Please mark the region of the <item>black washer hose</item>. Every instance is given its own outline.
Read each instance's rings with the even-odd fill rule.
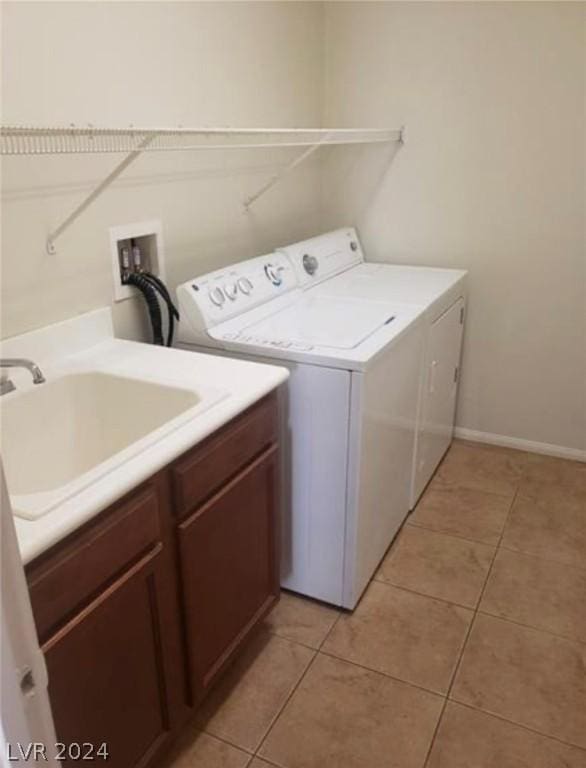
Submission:
[[[179,319],[179,313],[171,298],[171,297],[164,283],[156,276],[149,272],[144,272],[140,274],[147,279],[155,290],[160,294],[167,307],[168,313],[167,347],[171,347],[173,342],[174,330],[175,323],[173,318]]]
[[[129,273],[123,277],[123,283],[129,285],[136,287],[142,294],[147,305],[153,333],[153,340],[154,344],[163,346],[164,344],[162,329],[162,318],[156,292],[149,280],[139,273]]]
[[[172,300],[168,290],[163,281],[157,276],[149,272],[143,272],[142,274],[146,276],[153,283],[159,288],[160,292],[176,319],[179,320],[180,318],[179,312]]]

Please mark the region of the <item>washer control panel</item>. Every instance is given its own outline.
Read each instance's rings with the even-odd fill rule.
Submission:
[[[197,321],[198,330],[204,330],[237,316],[297,287],[296,273],[286,255],[282,253],[273,253],[267,255],[244,261],[193,279],[178,287],[178,294],[183,310],[193,321]]]

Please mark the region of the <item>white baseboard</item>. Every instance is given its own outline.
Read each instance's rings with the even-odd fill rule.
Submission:
[[[556,445],[538,442],[502,435],[477,431],[461,427],[455,427],[455,437],[470,441],[506,447],[555,457],[586,462],[586,450],[577,449]]]

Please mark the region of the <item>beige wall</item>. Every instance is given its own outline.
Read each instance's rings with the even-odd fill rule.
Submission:
[[[319,125],[322,103],[323,9],[319,3],[228,3],[44,2],[40,3],[2,3],[2,119],[4,123],[65,124],[256,126]],[[58,243],[58,254],[52,258],[43,251],[46,235],[118,161],[119,157],[7,158],[3,164],[2,209],[2,336],[17,334],[109,303],[113,295],[108,226],[160,217],[163,223],[167,255],[167,275],[171,285],[218,266],[271,250],[276,245],[315,233],[319,226],[317,162],[302,167],[288,182],[267,194],[247,217],[240,202],[291,157],[291,150],[144,156],[74,224]],[[142,307],[129,300],[115,306],[119,334],[140,338]]]
[[[109,303],[113,298],[107,227],[150,218],[162,219],[167,249],[167,273],[171,287],[193,275],[343,223],[357,223],[370,257],[403,263],[466,267],[470,272],[470,304],[458,422],[464,429],[578,449],[586,448],[586,286],[585,229],[585,43],[583,3],[121,3],[2,3],[2,122],[123,124],[129,123],[290,126],[332,124],[351,126],[408,126],[408,144],[396,154],[382,147],[327,150],[321,162],[310,162],[262,199],[249,217],[242,213],[241,201],[291,156],[291,150],[145,156],[60,239],[54,258],[44,252],[45,236],[114,164],[115,157],[19,158],[3,162],[2,335],[9,336]],[[141,307],[129,300],[115,306],[119,334],[139,338],[144,330]]]
[[[329,157],[325,165],[328,210],[324,226],[356,222],[370,258],[401,263],[464,267],[470,271],[470,301],[457,424],[470,430],[578,449],[586,449],[586,404],[585,85],[585,3],[326,3],[326,123],[348,125],[408,125],[408,142],[389,165],[388,157],[371,150]]]

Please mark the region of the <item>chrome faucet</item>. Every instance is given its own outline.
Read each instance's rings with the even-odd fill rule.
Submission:
[[[18,358],[5,358],[0,360],[0,368],[5,368],[18,367],[25,368],[31,372],[34,384],[40,384],[45,382],[45,378],[37,364],[30,360]],[[0,396],[15,390],[16,388],[13,382],[5,375],[0,376]]]

